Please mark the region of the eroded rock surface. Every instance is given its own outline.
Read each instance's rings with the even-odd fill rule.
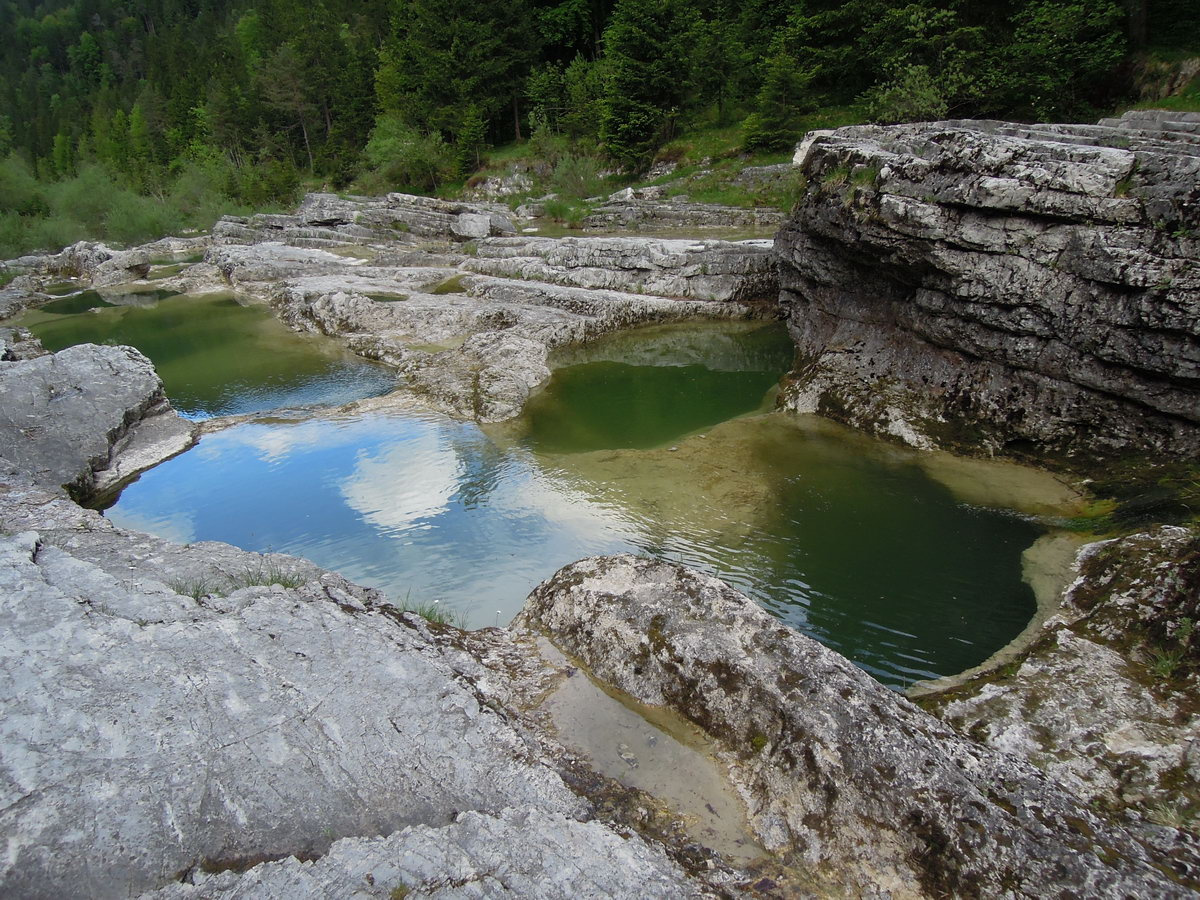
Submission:
[[[464,241],[475,238],[516,233],[505,207],[493,204],[471,204],[396,193],[379,197],[343,196],[327,193],[307,194],[295,215],[255,215],[248,218],[223,217],[213,229],[214,239],[220,243],[256,243],[266,241],[282,241],[292,245],[317,248],[341,246],[348,243],[367,244],[383,241],[416,243],[422,240]]]
[[[100,483],[109,484],[115,466],[125,477],[187,447],[192,441],[192,425],[178,417],[163,394],[162,384],[149,360],[133,348],[84,344],[54,354],[0,364],[0,457],[17,466],[39,484],[52,487],[66,486],[78,496],[89,496]],[[122,450],[136,446],[137,464],[122,460]]]
[[[1193,131],[1173,128],[1165,113],[1149,128],[1145,116],[1104,126],[1012,125],[996,122],[947,122],[887,127],[861,126],[811,136],[802,150],[808,192],[777,238],[781,283],[801,359],[785,397],[790,408],[824,414],[919,447],[942,446],[973,452],[1118,453],[1129,449],[1194,454],[1200,445],[1200,141]]]
[[[643,293],[666,297],[735,302],[775,301],[778,288],[773,251],[769,241],[694,241],[619,237],[607,238],[560,238],[514,237],[480,241],[475,256],[464,261],[463,268],[477,273],[588,288]]]
[[[759,839],[843,889],[869,896],[1066,895],[1189,896],[1197,883],[1196,855],[1184,848],[1170,872],[1160,869],[1156,854],[1129,832],[1093,813],[1084,803],[1028,763],[979,747],[878,684],[837,654],[784,627],[742,595],[715,579],[666,562],[620,556],[585,560],[564,568],[533,592],[519,621],[543,629],[599,676],[642,701],[671,707],[741,754],[732,771],[745,796]]]
[[[643,195],[615,195],[594,209],[582,220],[583,228],[590,230],[626,229],[646,231],[688,229],[721,229],[738,228],[771,230],[779,226],[786,216],[779,209],[768,207],[736,207],[693,202],[681,197],[665,199]]]
[[[1193,634],[1200,617],[1200,538],[1185,528],[1166,528],[1088,546],[1080,557],[1080,573],[1066,593],[1061,606],[1023,657],[1005,670],[923,698],[920,702],[957,728],[997,750],[1027,758],[1088,801],[1116,811],[1133,810],[1153,821],[1196,827],[1195,811],[1200,807],[1200,714],[1196,699],[1200,680],[1200,639]]]

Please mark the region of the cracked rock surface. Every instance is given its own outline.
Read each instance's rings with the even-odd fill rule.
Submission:
[[[176,415],[163,393],[162,383],[149,360],[134,348],[83,344],[49,355],[0,363],[0,457],[24,470],[35,482],[52,487],[67,485],[80,496],[87,496],[100,483],[112,481],[104,472],[117,467],[127,476],[190,445],[193,426]],[[122,451],[136,445],[136,453],[120,462]]]
[[[1200,539],[1187,529],[1170,527],[1087,546],[1080,559],[1078,577],[1068,589],[1057,613],[1045,623],[1041,635],[1011,670],[925,697],[919,702],[957,728],[995,749],[1029,759],[1086,800],[1116,811],[1133,810],[1149,818],[1197,826],[1194,812],[1200,803],[1200,721],[1196,700],[1200,677],[1200,642],[1192,636],[1200,616]]]
[[[843,889],[866,896],[1083,895],[1191,896],[1197,884],[1196,854],[1184,848],[1172,871],[1161,870],[1157,852],[1129,831],[1097,815],[1070,792],[1025,761],[980,747],[869,678],[839,655],[781,625],[752,602],[718,580],[670,563],[627,556],[587,559],[566,567],[534,590],[518,622],[543,629],[598,676],[646,703],[670,706],[736,751],[732,773],[751,812],[751,824],[765,845]]]
[[[947,447],[971,453],[1037,452],[1111,454],[1132,450],[1194,454],[1200,445],[1200,149],[1193,123],[1173,123],[1165,112],[1153,123],[1141,112],[1103,126],[1020,125],[970,121],[854,127],[810,135],[799,154],[808,183],[806,194],[776,239],[781,285],[799,355],[786,401],[795,410],[817,412],[919,447]]]

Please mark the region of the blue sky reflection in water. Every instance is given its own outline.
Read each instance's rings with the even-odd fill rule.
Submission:
[[[1015,515],[965,505],[925,474],[912,456],[818,421],[778,415],[754,415],[711,426],[710,422],[759,407],[765,387],[751,378],[743,410],[733,409],[720,378],[697,397],[696,382],[724,369],[732,380],[748,381],[726,352],[708,373],[697,373],[690,351],[649,360],[626,348],[609,348],[619,365],[657,369],[641,373],[582,359],[531,406],[530,415],[507,427],[483,429],[423,411],[241,425],[206,437],[197,448],[163,464],[129,487],[109,514],[118,523],[185,541],[215,539],[254,549],[297,553],[402,600],[439,600],[467,614],[475,627],[508,621],[532,586],[566,563],[584,556],[622,551],[654,553],[720,573],[789,623],[842,651],[888,684],[897,685],[975,665],[1020,631],[1035,609],[1031,590],[1021,580],[1021,554],[1041,532]],[[622,427],[604,437],[614,408],[588,399],[611,392],[614,381],[655,385],[643,402],[661,410],[674,370],[678,380],[675,404],[697,408],[676,411],[677,427],[695,430],[658,437],[652,446],[627,432],[630,422],[656,423],[633,391],[628,415],[615,417]],[[705,413],[706,398],[717,398],[721,409]]]

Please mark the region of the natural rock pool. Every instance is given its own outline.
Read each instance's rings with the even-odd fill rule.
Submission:
[[[195,448],[152,469],[126,488],[107,514],[117,523],[185,542],[219,539],[248,549],[294,553],[383,591],[396,603],[438,603],[472,628],[507,623],[532,587],[568,562],[593,554],[633,551],[674,559],[719,574],[789,624],[835,648],[891,686],[957,672],[979,663],[1018,634],[1035,612],[1034,594],[1022,576],[1022,555],[1046,529],[1030,518],[968,498],[930,475],[928,457],[882,444],[818,419],[769,412],[778,379],[791,366],[791,343],[780,325],[709,323],[638,329],[557,354],[555,375],[516,421],[480,428],[392,398],[325,413],[309,409],[256,417],[206,435]],[[262,306],[241,306],[229,297],[167,298],[147,306],[91,308],[78,296],[27,315],[24,321],[52,348],[85,340],[132,343],[156,361],[174,403],[199,417],[349,400],[383,392],[393,376],[338,350],[330,341],[288,333]]]
[[[199,419],[300,406],[337,404],[386,392],[396,386],[395,374],[347,352],[330,340],[294,333],[279,322],[263,304],[242,305],[231,295],[174,296],[164,291],[118,293],[83,291],[22,314],[14,323],[31,329],[51,352],[82,342],[132,345],[152,359],[174,407],[187,417]]]

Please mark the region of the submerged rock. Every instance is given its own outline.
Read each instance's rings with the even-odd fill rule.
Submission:
[[[1200,447],[1200,146],[1191,130],[1174,130],[1167,120],[1150,129],[1140,115],[1107,126],[1013,125],[996,122],[945,122],[895,126],[857,126],[811,136],[804,149],[805,196],[776,239],[783,293],[800,357],[785,399],[793,410],[814,411],[919,447],[943,446],[971,452],[1115,454],[1129,450],[1194,454]]]
[[[742,595],[717,580],[662,561],[622,556],[586,560],[567,566],[535,590],[518,622],[542,629],[601,678],[646,703],[668,706],[694,722],[735,752],[732,773],[748,804],[751,824],[764,844],[838,889],[866,896],[1089,895],[1186,896],[1198,885],[1195,853],[1184,853],[1166,873],[1153,850],[1128,831],[1095,814],[1082,801],[1029,764],[978,746],[878,684],[837,654],[784,627]]]

